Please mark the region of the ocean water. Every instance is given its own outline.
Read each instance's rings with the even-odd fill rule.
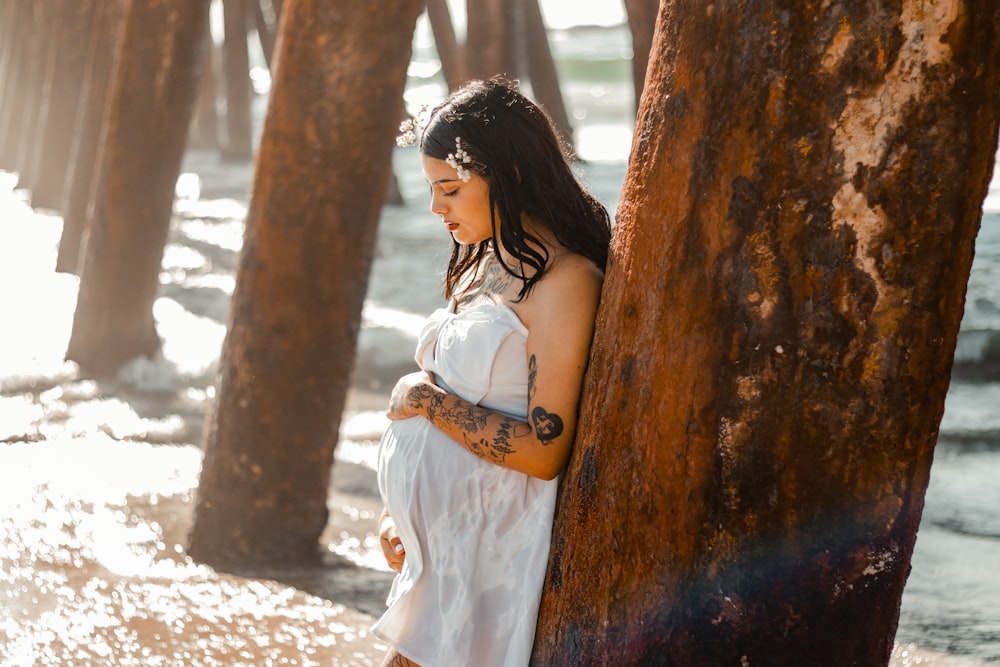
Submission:
[[[376,664],[379,647],[365,631],[370,618],[337,605],[336,594],[361,599],[389,579],[372,530],[378,506],[371,483],[376,441],[385,424],[380,408],[397,371],[407,365],[423,317],[440,303],[440,280],[450,241],[427,208],[426,187],[413,149],[399,149],[393,163],[406,203],[384,209],[359,344],[358,367],[337,450],[338,490],[331,491],[331,525],[324,539],[331,554],[354,566],[328,596],[315,597],[272,576],[249,579],[215,573],[190,561],[182,550],[200,463],[200,420],[214,396],[214,381],[242,235],[252,164],[221,164],[213,155],[192,151],[185,160],[154,313],[164,345],[161,357],[130,363],[116,384],[98,384],[80,376],[73,364],[62,361],[76,300],[77,278],[52,271],[62,222],[55,212],[30,210],[12,175],[0,173],[0,582],[0,665],[147,664],[231,665],[244,664]],[[950,390],[910,576],[904,596],[893,664],[965,665],[1000,662],[1000,347],[1000,179],[994,177],[979,238]],[[612,26],[555,30],[552,36],[570,115],[576,120],[580,176],[612,211],[617,205],[633,126],[627,33],[608,18],[593,19]],[[407,102],[413,109],[442,95],[426,32],[418,33]],[[572,1],[548,4],[556,25],[571,26]],[[255,101],[255,118],[263,118],[264,96]]]

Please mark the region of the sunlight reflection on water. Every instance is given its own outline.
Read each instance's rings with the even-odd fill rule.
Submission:
[[[0,445],[0,575],[6,619],[0,622],[0,653],[5,665],[318,665],[323,664],[372,665],[383,650],[366,631],[370,618],[274,581],[248,579],[219,573],[190,561],[182,546],[190,519],[191,496],[200,470],[201,455],[197,447],[116,442],[108,436],[96,435],[80,439]]]

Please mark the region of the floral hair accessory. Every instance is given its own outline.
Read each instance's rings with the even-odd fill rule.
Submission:
[[[472,159],[468,152],[463,149],[460,137],[456,137],[456,149],[454,153],[449,154],[445,162],[457,170],[458,176],[462,181],[467,183],[471,178],[471,171],[465,166],[472,163]]]
[[[417,142],[417,137],[415,129],[415,122],[411,119],[407,119],[400,124],[399,128],[400,134],[396,137],[396,142],[399,147],[409,147],[415,145]]]
[[[414,118],[408,119],[402,122],[399,127],[400,134],[396,138],[397,145],[401,147],[409,147],[418,144],[418,132],[422,134],[430,119],[430,110],[427,104],[421,106],[420,110]]]

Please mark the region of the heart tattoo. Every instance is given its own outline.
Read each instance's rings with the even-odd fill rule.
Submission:
[[[538,439],[544,444],[548,444],[563,432],[563,421],[557,414],[547,412],[542,406],[537,406],[532,410],[531,417]]]

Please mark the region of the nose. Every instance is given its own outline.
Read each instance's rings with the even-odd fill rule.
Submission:
[[[438,192],[432,192],[432,195],[430,205],[430,210],[432,214],[439,215],[444,215],[447,209],[444,199]]]

